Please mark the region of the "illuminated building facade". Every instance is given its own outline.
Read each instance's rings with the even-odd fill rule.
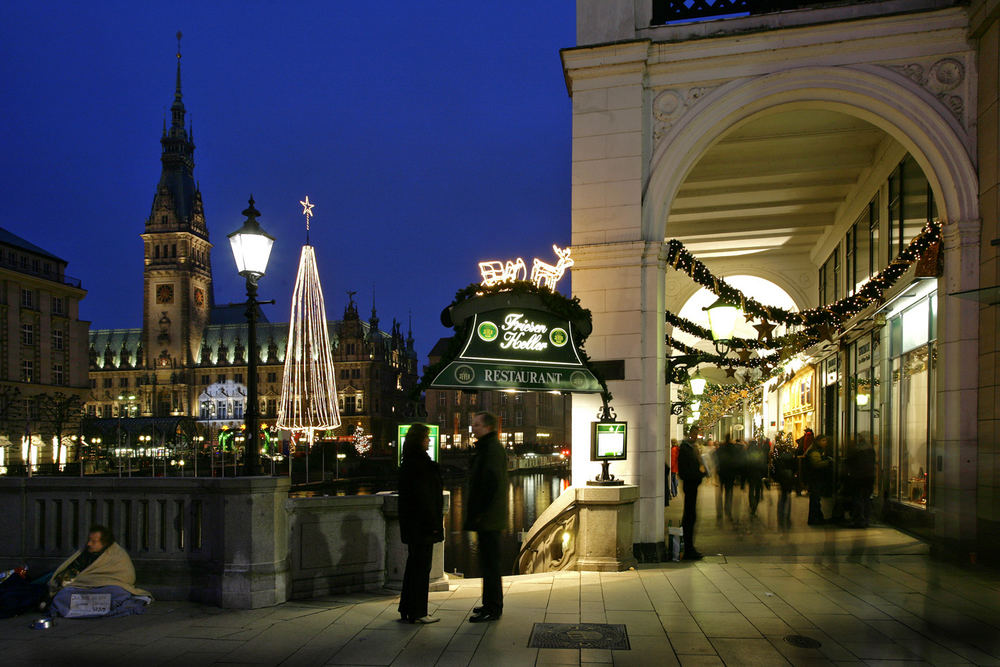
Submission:
[[[518,451],[523,447],[544,451],[569,445],[571,438],[570,423],[572,395],[555,392],[468,391],[430,388],[425,392],[425,404],[428,423],[440,426],[442,448],[467,449],[473,442],[470,429],[472,418],[477,411],[487,411],[498,415],[501,444]],[[432,365],[441,360],[451,339],[441,339],[430,352],[429,360]]]
[[[209,236],[200,193],[193,176],[194,144],[190,129],[185,129],[179,60],[170,122],[162,135],[161,175],[142,237],[144,257],[144,317],[140,329],[91,329],[89,341],[90,390],[85,410],[93,418],[192,418],[213,430],[241,425],[246,408],[247,326],[244,303],[221,305],[214,304]],[[404,335],[395,319],[390,332],[382,331],[373,306],[371,319],[362,322],[352,297],[342,320],[328,322],[343,423],[337,434],[351,433],[358,422],[373,438],[376,449],[393,441],[408,393],[416,382],[416,355],[412,333]],[[258,392],[262,422],[273,424],[278,413],[289,323],[272,323],[260,312],[257,325],[258,355]]]
[[[78,413],[87,395],[87,322],[79,320],[79,302],[87,295],[78,280],[65,274],[67,262],[5,229],[0,229],[0,376],[0,469],[11,462],[11,455],[20,450],[23,436],[29,435],[38,449],[38,460],[50,460],[51,436],[58,430],[69,436],[79,423]],[[61,428],[53,421],[61,419]]]
[[[711,17],[714,3],[686,3],[669,0],[583,0],[577,3],[577,46],[561,51],[567,85],[573,100],[572,211],[573,291],[593,313],[594,329],[587,350],[596,361],[623,361],[626,377],[609,382],[618,415],[633,426],[628,460],[615,466],[626,482],[640,485],[633,532],[642,552],[654,552],[663,539],[663,444],[679,433],[668,413],[677,388],[664,382],[668,338],[679,328],[666,322],[665,312],[676,313],[702,287],[668,260],[670,239],[677,239],[717,277],[752,276],[772,282],[791,298],[798,312],[832,306],[865,290],[882,271],[898,266],[901,253],[929,220],[941,222],[941,244],[862,306],[832,318],[819,343],[795,352],[801,365],[815,366],[813,429],[832,434],[838,456],[866,438],[878,451],[880,516],[928,538],[936,550],[966,559],[1000,554],[1000,428],[998,304],[998,194],[1000,187],[998,64],[1000,25],[996,2],[932,0],[844,3],[749,3]],[[576,454],[586,451],[585,435],[598,405],[594,398],[579,398],[573,409]],[[779,421],[779,392],[765,388],[763,425]],[[573,482],[594,477],[596,464],[574,455]],[[701,368],[713,383],[733,382],[710,364]]]

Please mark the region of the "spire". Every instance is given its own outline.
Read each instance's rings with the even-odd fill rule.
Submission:
[[[183,133],[184,129],[184,120],[185,110],[182,100],[181,77],[181,43],[182,34],[179,30],[176,34],[178,43],[177,54],[176,53],[177,60],[176,83],[175,88],[174,101],[171,107],[172,119],[172,128],[179,128]]]
[[[164,123],[164,131],[160,141],[162,149],[161,155],[162,171],[149,222],[162,220],[164,213],[173,212],[171,218],[175,224],[192,230],[207,238],[207,230],[204,225],[203,212],[197,204],[196,187],[193,179],[194,159],[194,143],[185,127],[185,110],[182,98],[180,69],[181,65],[180,41],[183,34],[178,30],[176,37],[178,41],[176,54],[177,64],[174,99],[170,108],[171,120],[169,124]]]

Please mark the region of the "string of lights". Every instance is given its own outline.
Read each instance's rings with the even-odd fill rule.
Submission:
[[[808,327],[822,325],[837,325],[861,312],[866,307],[881,300],[883,292],[892,287],[911,265],[941,241],[941,226],[939,222],[929,221],[922,230],[885,269],[873,276],[854,294],[827,305],[799,312],[790,311],[774,306],[767,306],[744,294],[713,274],[702,262],[694,257],[679,240],[673,239],[669,241],[666,263],[676,270],[684,272],[696,282],[720,297],[738,306],[743,313],[754,318],[761,318],[789,326],[804,325]]]

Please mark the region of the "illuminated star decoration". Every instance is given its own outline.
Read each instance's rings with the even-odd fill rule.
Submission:
[[[312,211],[315,205],[309,201],[308,195],[306,195],[304,200],[299,202],[303,207],[303,214],[306,218],[306,224],[307,238],[310,228],[310,218],[314,215]]]
[[[761,323],[753,326],[758,332],[758,341],[762,341],[765,339],[771,339],[773,330],[776,326],[776,323],[771,323],[763,317]]]

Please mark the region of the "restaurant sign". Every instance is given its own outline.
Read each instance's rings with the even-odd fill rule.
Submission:
[[[471,314],[465,341],[460,354],[443,368],[431,384],[433,388],[502,390],[509,389],[595,393],[602,391],[598,380],[580,359],[571,322],[537,309],[508,307]]]

